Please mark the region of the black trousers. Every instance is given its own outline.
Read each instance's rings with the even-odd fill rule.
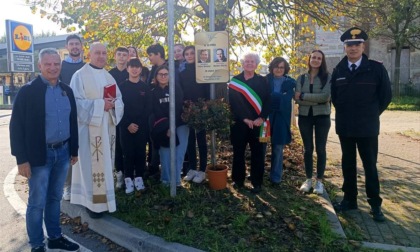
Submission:
[[[145,169],[146,159],[146,145],[148,138],[148,131],[143,128],[143,130],[140,125],[138,130],[135,134],[130,133],[127,129],[120,129],[120,137],[123,155],[124,157],[124,174],[126,178],[143,177]]]
[[[205,130],[197,131],[193,128],[190,128],[189,132],[188,145],[187,149],[188,157],[189,169],[194,170],[196,170],[197,164],[196,147],[198,144],[199,153],[200,171],[201,171],[205,172],[207,164],[207,152],[208,152],[206,136],[206,132]]]
[[[382,202],[380,195],[380,186],[378,176],[376,162],[377,164],[378,144],[378,137],[345,137],[339,136],[342,152],[342,168],[344,180],[342,188],[344,195],[344,199],[351,201],[356,201],[358,193],[357,184],[357,176],[356,147],[362,160],[365,176],[365,186],[369,204],[372,206],[380,206]]]
[[[329,131],[331,124],[330,115],[314,116],[303,116],[299,115],[298,126],[299,124],[299,129],[304,146],[304,159],[306,178],[311,179],[313,175],[313,159],[314,143],[313,136],[315,131],[315,148],[317,155],[317,179],[323,179],[326,166],[326,145]]]
[[[231,141],[233,148],[233,156],[232,179],[235,183],[242,184],[244,183],[246,173],[245,158],[245,154],[246,146],[249,144],[251,152],[251,182],[253,186],[258,186],[262,185],[263,181],[264,167],[264,158],[263,143],[259,142],[258,136],[259,136],[260,127],[254,127],[254,129],[250,129],[245,123],[241,122],[236,122],[231,128]]]
[[[120,139],[120,132],[118,124],[116,127],[116,133],[115,152],[115,159],[114,161],[115,169],[117,172],[122,171],[124,171],[123,164],[123,156]]]

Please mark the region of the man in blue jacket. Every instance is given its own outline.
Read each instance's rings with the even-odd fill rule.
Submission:
[[[15,100],[10,123],[10,131],[11,153],[16,157],[19,175],[28,178],[29,194],[26,216],[27,231],[32,251],[45,251],[44,238],[42,223],[45,223],[48,236],[48,250],[79,251],[79,245],[68,240],[62,236],[60,224],[60,204],[64,184],[69,166],[75,164],[78,159],[78,138],[77,113],[75,99],[71,88],[59,80],[61,65],[61,60],[57,50],[50,48],[40,50],[38,64],[41,74],[34,80],[21,88]]]
[[[336,132],[339,136],[342,152],[342,167],[344,182],[342,188],[345,197],[340,203],[335,205],[336,211],[346,211],[358,208],[357,201],[357,175],[356,148],[362,160],[365,173],[366,191],[373,219],[380,222],[386,221],[381,209],[382,200],[380,196],[380,187],[377,170],[378,138],[380,126],[379,117],[389,104],[392,97],[390,81],[387,72],[382,63],[369,59],[364,53],[364,42],[368,39],[368,35],[360,28],[354,27],[348,30],[341,36],[341,40],[344,44],[346,55],[338,64],[332,73],[331,88],[332,102],[336,110]]]

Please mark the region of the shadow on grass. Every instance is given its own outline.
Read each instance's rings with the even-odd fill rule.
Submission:
[[[312,194],[304,195],[298,190],[305,177],[302,169],[298,169],[302,161],[301,145],[295,142],[285,149],[285,168],[281,185],[274,186],[269,183],[268,172],[265,171],[263,191],[255,196],[246,188],[251,186],[249,182],[245,181],[245,188],[236,190],[229,185],[226,189],[218,191],[210,190],[207,184],[183,183],[182,188],[177,191],[177,197],[170,198],[170,189],[161,184],[154,184],[147,180],[148,190],[143,194],[128,196],[122,191],[117,192],[117,211],[114,216],[138,228],[172,242],[177,242],[207,251],[352,251],[347,243],[343,243],[332,231],[327,220],[325,211],[318,201],[318,196]],[[225,160],[230,158],[222,158],[217,160]]]

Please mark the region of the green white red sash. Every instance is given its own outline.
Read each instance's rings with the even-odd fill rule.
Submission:
[[[261,99],[257,93],[250,87],[245,83],[235,78],[232,78],[229,84],[229,88],[241,93],[252,106],[255,110],[258,115],[261,113],[262,107],[262,103]],[[268,142],[270,138],[270,124],[268,119],[267,119],[260,128],[260,134],[259,138],[260,142]]]
[[[246,84],[238,79],[232,78],[229,84],[229,88],[241,93],[252,106],[259,115],[261,112],[262,106],[262,102],[260,98],[256,92]]]
[[[271,127],[269,119],[267,118],[263,123],[262,127],[260,127],[260,131],[259,140],[261,142],[266,143],[270,141],[271,133]]]

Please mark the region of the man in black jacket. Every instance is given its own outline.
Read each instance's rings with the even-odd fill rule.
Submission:
[[[378,151],[378,138],[380,125],[379,118],[381,114],[390,103],[392,95],[390,81],[387,72],[382,63],[371,60],[364,54],[364,42],[369,36],[362,30],[353,26],[340,37],[345,47],[346,55],[338,64],[332,73],[331,97],[336,110],[336,132],[339,136],[342,152],[342,167],[344,182],[342,188],[345,198],[334,207],[338,211],[357,209],[357,180],[356,147],[362,160],[365,173],[366,191],[374,221],[385,221],[381,208],[382,200],[380,196],[380,188],[376,164]]]
[[[66,37],[66,49],[68,50],[69,54],[62,62],[60,74],[59,78],[61,82],[70,85],[71,79],[74,73],[82,67],[84,66],[83,57],[83,52],[82,41],[80,37],[76,34],[72,34]],[[70,201],[71,183],[72,169],[71,165],[68,170],[67,176],[66,180],[64,184],[63,197],[64,200]]]
[[[59,77],[61,66],[60,56],[56,50],[51,48],[47,48],[40,51],[38,66],[41,72],[40,76],[20,89],[14,104],[10,124],[10,138],[12,155],[16,157],[19,174],[28,178],[29,194],[26,216],[27,230],[32,251],[45,251],[44,238],[42,223],[45,223],[48,234],[48,250],[56,249],[62,251],[79,251],[79,246],[62,236],[60,225],[60,202],[67,173],[69,166],[75,164],[78,159],[78,137],[77,114],[75,99],[71,87],[59,81]]]
[[[130,77],[127,71],[127,63],[129,59],[129,52],[128,48],[124,47],[118,47],[115,52],[114,58],[116,62],[116,66],[109,71],[109,72],[115,80],[118,87]],[[124,174],[123,176],[124,168],[124,160],[122,150],[122,146],[120,140],[120,135],[119,123],[116,127],[116,132],[115,155],[115,159],[116,183],[116,188],[121,189],[124,183]]]

